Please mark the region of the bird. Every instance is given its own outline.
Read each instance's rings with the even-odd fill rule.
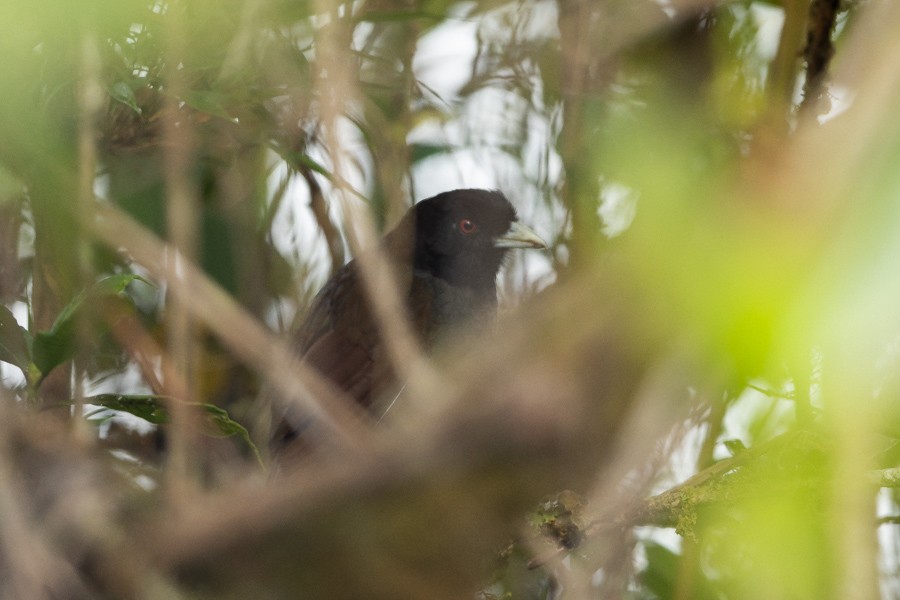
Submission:
[[[498,307],[496,278],[509,251],[516,248],[545,249],[547,244],[530,228],[520,222],[514,206],[501,191],[480,189],[457,189],[444,192],[414,204],[380,243],[397,276],[408,320],[414,333],[427,352],[458,329],[485,327],[492,321]],[[397,381],[377,322],[371,311],[357,261],[351,260],[333,274],[314,298],[308,312],[293,337],[293,347],[303,362],[315,369],[345,395],[370,412],[388,395],[396,395],[403,384]],[[297,435],[296,426],[283,422],[276,430],[276,438],[286,442]]]

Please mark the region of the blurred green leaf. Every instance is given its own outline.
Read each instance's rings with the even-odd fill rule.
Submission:
[[[182,99],[190,106],[199,111],[231,121],[235,119],[226,108],[229,96],[219,91],[207,90],[190,90]]]
[[[743,452],[747,449],[743,442],[739,439],[730,439],[722,441],[731,456],[736,456]]]
[[[163,402],[167,401],[166,397],[157,395],[137,395],[103,394],[86,398],[85,403],[106,408],[111,410],[124,412],[140,418],[154,425],[161,425],[167,423],[169,418]]]
[[[211,404],[206,403],[197,405],[206,413],[209,424],[213,425],[213,428],[207,432],[208,435],[220,437],[228,437],[237,436],[246,442],[249,446],[253,446],[246,428],[231,418],[226,410]]]
[[[410,147],[410,159],[413,164],[430,157],[447,153],[452,152],[453,148],[446,144],[413,143]]]
[[[173,401],[169,397],[157,395],[102,394],[85,398],[85,403],[106,408],[110,410],[128,413],[155,425],[164,425],[170,422],[169,410],[166,404]],[[208,404],[190,403],[189,406],[201,409],[205,417],[203,422],[205,435],[220,438],[237,437],[251,450],[257,460],[262,464],[262,460],[255,445],[251,439],[249,433],[245,427],[231,418],[227,411],[214,405]]]
[[[202,222],[202,261],[204,270],[218,283],[231,294],[236,295],[240,292],[238,282],[235,254],[236,245],[229,224],[224,216],[213,210],[205,210]]]
[[[211,427],[206,434],[215,437],[236,437],[242,441],[253,454],[255,459],[261,465],[265,465],[258,449],[251,439],[248,431],[243,425],[232,419],[226,410],[211,404],[203,404],[199,406],[206,412],[207,422]]]
[[[128,84],[122,81],[119,81],[109,86],[108,91],[109,95],[115,100],[133,109],[137,114],[141,114],[142,110],[138,104],[133,90]]]
[[[685,596],[685,590],[679,589],[679,583],[683,570],[687,568],[700,569],[700,565],[685,565],[685,555],[674,552],[665,546],[648,540],[644,545],[648,565],[639,576],[641,582],[646,589],[653,597],[662,599],[680,597],[679,592],[685,597],[689,597],[695,600],[711,600],[719,596],[711,589],[709,579],[701,572],[696,572],[697,578],[693,577],[689,596]]]
[[[639,576],[642,585],[657,598],[674,598],[676,589],[678,572],[678,567],[681,557],[666,547],[652,542],[646,542],[644,548],[648,563],[646,568]]]
[[[288,152],[284,157],[287,162],[294,166],[303,166],[330,179],[333,177],[332,173],[323,165],[311,158],[308,154],[300,152]]]
[[[94,299],[122,294],[130,283],[137,280],[151,285],[148,281],[135,274],[119,274],[99,280],[91,289],[79,294],[63,308],[50,330],[38,332],[34,337],[32,348],[33,360],[42,377],[46,376],[52,369],[73,357],[76,351],[75,324],[86,302]]]

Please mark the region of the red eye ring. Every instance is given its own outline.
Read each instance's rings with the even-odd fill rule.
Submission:
[[[470,219],[465,218],[460,220],[458,226],[460,231],[465,235],[470,235],[476,232],[478,228],[476,224]]]

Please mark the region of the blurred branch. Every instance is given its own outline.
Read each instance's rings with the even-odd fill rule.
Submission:
[[[339,230],[329,215],[328,206],[321,187],[316,180],[312,170],[306,166],[300,166],[300,172],[307,184],[310,195],[309,205],[318,226],[325,238],[331,261],[331,273],[336,272],[345,262],[344,244]]]
[[[103,93],[100,80],[101,60],[97,40],[92,31],[86,30],[82,33],[80,62],[80,78],[78,90],[78,185],[77,210],[84,214],[90,214],[94,200],[94,183],[97,167],[97,152],[98,122],[103,103]],[[84,413],[84,380],[86,376],[84,370],[91,339],[90,323],[91,315],[84,311],[76,321],[76,351],[73,365],[74,375],[73,395],[74,399],[74,414],[78,416]],[[87,290],[93,282],[93,247],[82,226],[78,226],[76,241],[78,275],[77,288]],[[86,441],[91,437],[84,419],[76,418],[73,422],[74,431],[79,440]]]
[[[730,487],[714,485],[728,475],[764,456],[776,452],[807,452],[817,449],[820,443],[817,437],[805,432],[785,434],[747,449],[734,456],[717,462],[703,469],[683,482],[661,493],[644,500],[636,506],[610,518],[597,520],[592,527],[652,525],[664,527],[678,527],[697,507],[723,501],[734,493]]]
[[[178,277],[180,263],[195,262],[200,245],[198,233],[199,221],[199,192],[190,174],[195,165],[196,133],[180,108],[188,90],[182,63],[186,57],[187,33],[185,24],[187,7],[185,2],[174,0],[168,6],[164,41],[168,58],[164,75],[166,93],[163,123],[163,177],[165,188],[165,219],[169,244],[165,253],[159,256],[166,262],[170,280]],[[190,311],[179,295],[169,293],[166,302],[166,328],[169,356],[168,367],[162,376],[178,373],[178,383],[170,385],[170,391],[175,393],[171,406],[170,448],[166,458],[170,463],[166,473],[172,488],[171,498],[181,500],[181,486],[194,484],[195,468],[191,421],[197,417],[188,403],[195,400],[199,389],[197,373],[195,329]]]
[[[263,489],[249,488],[206,498],[181,518],[165,520],[147,541],[155,563],[168,572],[183,575],[189,580],[229,580],[228,597],[239,597],[243,587],[249,584],[257,595],[273,590],[309,589],[311,598],[355,597],[378,598],[416,597],[439,598],[469,597],[486,575],[484,558],[489,556],[517,526],[524,509],[537,498],[539,485],[534,476],[533,451],[552,455],[554,449],[526,444],[497,420],[486,427],[492,434],[471,438],[460,431],[415,449],[421,454],[414,458],[407,449],[375,453],[357,460],[312,464]],[[299,554],[305,559],[288,570],[277,565],[291,564]],[[440,451],[450,446],[455,452]],[[355,533],[345,535],[349,526]]]
[[[768,93],[773,103],[771,112],[778,117],[779,121],[786,124],[785,119],[793,102],[795,83],[799,67],[799,58],[803,42],[803,36],[808,15],[808,0],[785,0],[784,5],[784,21],[781,31],[777,52],[771,63],[767,81]]]
[[[206,326],[236,356],[260,373],[284,398],[299,403],[303,410],[334,434],[334,441],[348,449],[365,447],[368,434],[357,415],[349,408],[353,403],[339,397],[318,374],[298,361],[286,343],[272,334],[194,264],[186,260],[180,261],[175,272],[171,264],[162,260],[170,250],[167,245],[123,212],[113,207],[98,207],[95,219],[86,225],[100,241],[113,248],[124,248],[157,278],[166,281],[172,294],[181,300],[194,319]]]
[[[155,394],[180,399],[189,398],[187,385],[181,373],[172,363],[164,349],[146,330],[132,310],[117,297],[106,300],[102,313],[115,339],[135,362],[140,370],[144,380]],[[163,376],[162,381],[156,376],[157,365]]]
[[[572,250],[571,259],[573,266],[587,261],[601,229],[597,212],[599,184],[596,173],[591,172],[595,162],[588,157],[597,151],[593,137],[586,134],[586,129],[591,129],[589,103],[593,96],[604,83],[601,77],[592,77],[592,71],[599,70],[591,44],[593,37],[592,24],[598,21],[595,11],[601,10],[590,0],[560,0],[558,26],[560,31],[561,91],[563,108],[563,122],[558,141],[559,151],[564,170],[564,189],[562,197],[571,214],[572,238],[580,241]]]
[[[403,15],[412,6],[408,0],[379,1],[376,7],[369,3],[363,5],[364,10],[389,10],[399,18],[374,22],[361,53],[362,60],[359,76],[361,84],[362,119],[352,119],[364,135],[375,171],[373,181],[374,193],[370,203],[381,228],[396,223],[408,208],[411,189],[405,191],[404,184],[412,186],[409,135],[414,126],[414,108],[418,100],[413,61],[423,24],[421,19],[409,18]],[[366,64],[382,64],[384,68],[374,69]]]
[[[345,229],[347,239],[358,265],[364,291],[386,347],[386,353],[399,380],[406,382],[408,398],[419,399],[428,397],[422,390],[435,387],[436,374],[424,356],[421,346],[405,317],[404,302],[395,272],[378,240],[372,213],[351,204],[349,197],[352,191],[346,184],[347,151],[339,127],[342,118],[359,98],[357,73],[353,70],[357,65],[352,53],[352,23],[348,15],[342,15],[339,4],[333,0],[319,0],[318,7],[323,13],[330,15],[329,23],[317,30],[316,35],[319,76],[317,84],[321,107],[321,118],[326,150],[330,156],[336,185],[335,196],[348,223]]]
[[[775,452],[806,452],[818,450],[822,442],[816,437],[804,432],[784,435],[750,448],[733,457],[719,461],[700,471],[682,483],[643,501],[634,508],[613,518],[595,521],[588,529],[606,530],[611,526],[627,526],[650,525],[665,527],[679,527],[685,517],[703,505],[721,504],[734,499],[734,488],[729,486],[714,485],[728,475],[751,464],[762,456]],[[869,481],[878,487],[891,488],[900,488],[900,467],[871,471],[868,475]]]
[[[807,64],[806,75],[804,86],[804,96],[800,109],[810,110],[820,105],[820,100],[827,92],[823,85],[834,50],[831,37],[835,26],[838,9],[840,4],[840,0],[812,0],[809,10],[809,21],[807,31],[806,45],[803,51],[803,56]]]

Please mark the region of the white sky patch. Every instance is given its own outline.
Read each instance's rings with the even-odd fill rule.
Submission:
[[[270,177],[269,184],[270,191],[274,191],[288,178],[283,200],[273,220],[272,227],[273,244],[287,258],[297,253],[309,258],[325,248],[318,248],[314,240],[320,233],[309,210],[309,188],[302,178],[289,172],[286,164],[279,159]],[[317,263],[322,261],[316,260],[309,262]]]
[[[601,180],[600,204],[597,212],[603,222],[603,234],[610,238],[614,237],[622,233],[631,225],[636,213],[639,194],[636,190],[618,182]]]
[[[25,378],[21,370],[17,367],[8,363],[0,361],[0,381],[5,388],[9,389],[24,386],[26,382]],[[24,302],[18,301],[8,306],[13,315],[20,326],[27,330],[28,328],[28,307]]]
[[[471,65],[477,53],[476,31],[478,27],[478,21],[448,20],[427,33],[419,40],[413,60],[413,70],[416,78],[443,100],[448,102],[457,98],[460,90],[468,81],[471,73]]]
[[[327,276],[330,265],[327,244],[309,205],[310,199],[309,188],[302,175],[290,171],[284,161],[273,153],[272,158],[275,164],[268,182],[269,195],[273,196],[276,190],[287,180],[284,196],[272,223],[272,241],[279,253],[295,266],[302,265],[310,271],[304,275],[308,281],[322,283]],[[352,189],[363,195],[368,194],[367,183],[372,180],[374,168],[359,130],[349,119],[341,118],[337,123],[337,135],[341,152],[341,176]],[[343,232],[344,218],[334,187],[324,176],[314,175],[323,192],[332,222]],[[333,169],[330,158],[318,147],[314,146],[307,149],[308,156],[329,171]],[[348,203],[362,203],[360,199],[348,191]],[[270,326],[278,326],[276,315],[271,315]],[[350,255],[345,240],[345,254],[349,259]]]
[[[880,583],[883,598],[900,598],[900,555],[900,536],[897,535],[897,524],[886,524],[877,527],[877,535],[879,543],[879,550],[878,565],[881,572]],[[897,515],[898,507],[894,500],[892,491],[887,489],[880,489],[877,498],[877,511],[878,517],[889,517]]]
[[[758,2],[754,2],[750,8],[751,14],[758,29],[756,38],[755,51],[764,61],[769,62],[774,58],[777,51],[784,19],[784,12],[782,8]]]
[[[2,382],[2,386],[7,389],[14,389],[19,387],[25,385],[25,379],[20,369],[8,363],[0,361],[0,382]]]
[[[843,86],[830,83],[827,86],[827,92],[830,103],[829,110],[824,114],[817,117],[818,123],[823,124],[835,118],[848,110],[852,105],[855,97],[855,93]]]
[[[794,402],[787,398],[771,397],[760,391],[747,387],[729,407],[723,422],[723,439],[740,441],[749,448],[761,439],[770,439],[785,432],[793,418]],[[731,452],[722,444],[717,444],[714,457],[721,459],[731,456]],[[773,388],[773,392],[785,394],[790,391],[779,388]],[[761,387],[768,387],[768,382],[759,382]],[[757,428],[756,432],[752,431],[753,426]],[[764,421],[759,420],[764,417]]]
[[[551,243],[553,230],[565,220],[565,214],[556,219],[551,210],[557,206],[545,197],[561,176],[562,164],[554,149],[552,127],[542,108],[542,79],[535,73],[532,98],[523,98],[518,92],[490,83],[462,97],[461,92],[472,76],[478,54],[479,38],[484,45],[482,60],[490,61],[491,54],[515,40],[533,40],[558,36],[556,2],[540,0],[524,5],[505,6],[470,17],[476,3],[461,5],[454,19],[448,20],[421,37],[413,62],[415,75],[426,89],[425,97],[451,116],[448,120],[429,119],[420,121],[407,137],[410,144],[433,144],[447,149],[416,163],[412,173],[411,187],[416,201],[448,190],[473,187],[502,190],[520,211],[520,218]],[[537,252],[512,252],[500,279],[500,296],[539,280],[543,286],[553,280],[549,254]],[[528,120],[523,135],[523,119]],[[428,88],[437,96],[429,95]]]
[[[448,190],[460,188],[479,188],[492,189],[498,187],[496,172],[486,151],[472,148],[463,148],[450,154],[421,161],[414,171],[413,175],[416,200],[427,198]]]

